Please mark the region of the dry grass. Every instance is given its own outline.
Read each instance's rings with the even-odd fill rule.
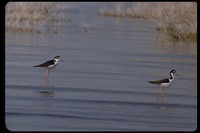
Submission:
[[[51,2],[9,2],[6,6],[6,30],[11,30],[17,32],[33,32],[42,33],[41,28],[48,23],[51,27],[57,27],[57,28],[62,25],[65,20],[65,17],[63,11],[65,10],[65,6],[61,3]]]
[[[169,35],[178,39],[197,39],[197,3],[193,2],[133,2],[128,4],[123,2],[116,2],[111,8],[105,7],[104,9],[100,9],[100,13],[104,15],[118,17],[124,17],[139,18],[152,19],[158,26],[157,30],[158,29],[163,31],[169,34]]]

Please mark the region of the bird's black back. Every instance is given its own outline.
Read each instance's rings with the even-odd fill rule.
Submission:
[[[54,60],[50,60],[46,62],[39,65],[32,66],[35,67],[48,67],[50,65],[54,64]]]
[[[169,83],[169,79],[160,79],[162,80],[152,81],[148,81],[149,83],[158,84],[165,83]]]

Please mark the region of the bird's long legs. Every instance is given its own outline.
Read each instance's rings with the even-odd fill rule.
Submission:
[[[44,79],[46,80],[49,76],[49,71],[51,70],[47,69],[46,74],[45,72]]]
[[[155,92],[158,94],[160,94],[160,96],[164,97],[162,96],[164,96],[163,92],[164,90],[162,86],[160,86],[160,88]],[[161,93],[161,91],[162,91],[162,92]]]
[[[49,74],[50,70],[48,68],[44,76],[44,78],[46,86],[49,86]]]

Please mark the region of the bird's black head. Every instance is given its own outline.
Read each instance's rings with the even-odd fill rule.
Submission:
[[[56,57],[55,55],[55,59],[59,59],[61,57],[57,55]]]
[[[171,70],[170,74],[171,73],[176,73],[176,71],[175,70]]]

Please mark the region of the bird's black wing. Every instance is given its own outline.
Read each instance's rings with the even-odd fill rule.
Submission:
[[[149,83],[158,84],[165,83],[169,83],[169,79],[160,79],[162,80],[152,81],[148,81]]]
[[[54,60],[50,60],[42,64],[33,66],[34,67],[47,67],[52,64],[54,64]]]

